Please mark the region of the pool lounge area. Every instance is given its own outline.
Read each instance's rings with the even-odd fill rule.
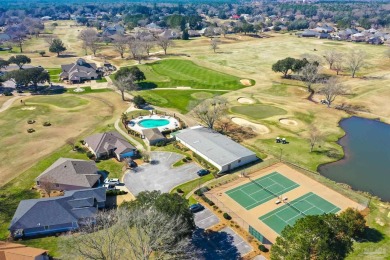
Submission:
[[[132,119],[128,122],[128,128],[142,134],[142,130],[154,128],[156,128],[161,132],[167,131],[171,131],[179,128],[181,126],[180,125],[179,121],[175,118],[171,116],[165,115],[159,115],[153,114],[155,115],[144,116],[140,116],[136,118]]]

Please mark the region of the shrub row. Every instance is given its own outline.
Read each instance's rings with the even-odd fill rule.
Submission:
[[[124,195],[128,193],[128,192],[121,190],[107,190],[106,192],[106,196],[111,196]]]
[[[223,212],[223,217],[228,220],[231,220],[232,218],[229,214],[225,212],[224,214]]]

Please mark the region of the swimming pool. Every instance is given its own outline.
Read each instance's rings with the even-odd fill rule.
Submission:
[[[139,125],[145,128],[153,128],[165,126],[171,123],[170,122],[168,119],[145,119],[138,122]]]

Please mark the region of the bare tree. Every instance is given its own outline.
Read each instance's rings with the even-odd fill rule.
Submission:
[[[93,53],[95,56],[97,51],[100,47],[98,33],[95,29],[89,28],[82,30],[79,35],[78,38],[82,40],[83,44],[83,48],[85,49],[85,53],[87,56],[87,50],[90,49]]]
[[[333,65],[338,59],[340,55],[341,54],[334,50],[329,50],[325,51],[323,56],[326,61],[329,65],[329,69],[333,69]]]
[[[210,44],[211,49],[214,51],[215,54],[216,51],[219,47],[220,42],[219,39],[215,38],[212,38]]]
[[[39,180],[39,185],[38,185],[41,189],[45,191],[45,192],[50,198],[52,190],[55,190],[55,182],[53,178],[49,177],[44,177]]]
[[[311,63],[307,63],[300,71],[300,77],[301,79],[304,83],[308,90],[308,92],[312,93],[313,91],[311,87],[318,79],[319,73],[317,64]]]
[[[76,142],[76,138],[70,137],[72,138],[68,138],[66,141],[66,144],[70,145],[73,151],[77,150],[75,148]]]
[[[164,51],[165,56],[167,53],[167,49],[172,46],[174,46],[174,45],[173,41],[166,37],[158,37],[157,40],[157,45],[159,45]]]
[[[128,39],[123,35],[116,35],[112,38],[114,38],[113,42],[113,46],[115,50],[115,51],[119,53],[122,59],[124,58],[124,53],[126,52]]]
[[[332,103],[336,98],[337,97],[341,95],[345,95],[347,93],[347,89],[344,85],[340,83],[338,79],[334,77],[328,79],[320,90],[319,93],[324,95],[327,102],[327,106],[330,107]]]
[[[340,56],[338,60],[334,63],[333,67],[337,74],[338,76],[341,70],[342,71],[344,67],[344,60],[342,56]]]
[[[225,114],[227,109],[227,105],[226,100],[220,97],[214,97],[214,98],[206,100],[194,108],[192,112],[195,118],[197,119],[211,129],[213,129],[214,128],[214,124],[222,118]]]
[[[358,72],[366,63],[366,56],[367,56],[365,52],[361,50],[352,50],[346,57],[345,63],[351,73],[351,77],[354,78],[357,71]]]
[[[317,127],[313,126],[309,129],[309,134],[310,148],[310,152],[312,152],[314,148],[315,145],[322,141],[323,137],[322,133],[319,131]]]
[[[53,35],[47,35],[49,36],[45,36],[44,41],[50,46],[55,38]]]
[[[140,40],[132,39],[134,40],[129,41],[128,46],[129,44],[129,49],[132,55],[133,59],[137,60],[139,64],[140,64],[143,57],[144,49]]]
[[[124,94],[126,90],[129,91],[133,91],[138,89],[138,85],[136,83],[135,85],[135,80],[133,75],[129,74],[129,75],[124,76],[114,80],[114,84],[118,89],[121,93],[122,99],[124,101],[126,101]]]
[[[150,56],[150,52],[152,48],[156,45],[156,42],[154,38],[150,37],[143,37],[142,39],[141,37],[141,42],[140,42],[142,47],[144,50],[144,52],[148,55],[146,56]]]
[[[26,37],[26,33],[23,31],[12,31],[12,33],[10,33],[11,38],[13,43],[20,48],[20,52],[23,53],[23,49],[24,43]]]
[[[79,234],[75,234],[64,238],[62,244],[65,257],[69,259],[104,259],[108,260],[125,259],[141,260],[158,259],[197,259],[199,251],[193,247],[189,238],[185,234],[191,229],[178,217],[168,216],[152,207],[151,208],[130,210],[122,208],[116,211],[104,212],[97,214],[96,219],[88,221],[80,230]]]

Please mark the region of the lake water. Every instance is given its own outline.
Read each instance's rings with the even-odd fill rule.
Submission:
[[[355,190],[367,191],[381,198],[385,201],[390,201],[390,125],[378,121],[356,117],[351,117],[340,122],[340,125],[347,134],[339,140],[340,145],[344,146],[345,158],[336,162],[320,166],[318,170],[323,175],[337,182],[345,183],[349,185]]]

